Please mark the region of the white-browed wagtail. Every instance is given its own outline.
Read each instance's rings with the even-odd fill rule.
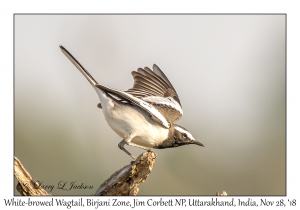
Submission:
[[[124,148],[125,144],[138,147],[146,150],[170,148],[191,144],[195,144],[201,146],[205,145],[195,140],[193,136],[183,127],[175,124],[182,116],[182,109],[178,95],[168,79],[158,66],[154,64],[152,70],[146,67],[144,69],[140,68],[136,71],[132,72],[134,83],[133,87],[126,91],[121,91],[98,84],[95,80],[83,66],[62,46],[59,46],[65,55],[77,68],[86,78],[92,85],[96,91],[99,97],[101,103],[97,106],[102,109],[106,120],[109,125],[123,140],[118,144],[119,148],[125,152],[134,159],[136,158]]]

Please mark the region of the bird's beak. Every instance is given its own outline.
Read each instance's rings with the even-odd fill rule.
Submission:
[[[191,142],[191,144],[195,144],[199,146],[206,147],[201,143],[200,142],[193,140],[195,141]]]

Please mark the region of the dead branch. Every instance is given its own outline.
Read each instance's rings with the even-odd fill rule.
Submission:
[[[39,195],[37,196],[44,195],[51,195],[45,191],[40,185],[39,183],[34,181],[31,176],[26,170],[19,160],[17,159],[19,158],[14,157],[14,174],[18,181],[19,181],[16,187],[16,188],[20,193],[21,195],[26,196],[32,196]]]
[[[103,195],[136,195],[138,192],[138,185],[146,180],[148,176],[152,171],[156,156],[155,152],[149,151],[151,152],[146,152],[140,155],[136,160],[131,162],[131,164],[125,166],[118,171],[111,175],[111,177],[104,182],[100,186],[94,195],[96,196]],[[14,156],[14,174],[18,181],[17,188],[21,195],[25,196],[44,195],[51,195],[42,188],[38,182],[35,182],[18,159]]]
[[[155,161],[156,155],[154,152],[146,152],[139,156],[133,163],[126,166],[116,172],[108,179],[102,184],[100,186],[94,195],[136,195],[139,189],[137,188],[139,184],[145,181],[152,170]]]
[[[221,192],[223,193],[216,192],[216,196],[227,196],[227,192],[225,191]]]

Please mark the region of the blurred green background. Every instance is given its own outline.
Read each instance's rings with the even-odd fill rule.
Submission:
[[[62,45],[68,49],[94,77],[101,84],[125,91],[133,85],[131,72],[139,67],[152,66],[154,62],[161,68],[173,84],[180,98],[185,116],[177,123],[189,129],[196,139],[204,144],[205,148],[192,145],[171,149],[155,150],[158,156],[154,168],[147,181],[139,186],[139,195],[213,195],[224,190],[230,195],[286,195],[286,58],[285,15],[14,15],[15,42],[14,59],[15,70],[14,97],[15,101],[14,122],[14,155],[19,158],[35,180],[41,181],[44,186],[54,186],[51,195],[92,195],[101,183],[113,173],[131,161],[130,157],[120,150],[117,145],[122,139],[108,127],[101,110],[97,106],[99,100],[96,93],[87,81],[61,52],[58,46]],[[58,189],[57,186],[60,181],[67,182],[66,187],[75,180],[77,185],[93,186],[93,189],[67,190]],[[144,151],[137,148],[127,147],[136,157]],[[19,194],[15,189],[15,196]]]

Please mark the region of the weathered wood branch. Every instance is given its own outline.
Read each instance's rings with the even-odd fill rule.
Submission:
[[[140,155],[136,160],[125,166],[118,171],[111,175],[111,177],[102,183],[94,195],[96,196],[103,195],[136,195],[138,192],[138,185],[146,180],[148,176],[152,171],[156,156],[155,152],[149,151],[151,152],[146,152]],[[38,182],[35,182],[18,159],[15,156],[14,161],[14,173],[19,183],[16,187],[20,194],[24,196],[43,195],[50,195],[40,186]]]
[[[18,159],[19,158],[14,157],[14,174],[18,181],[16,188],[20,193],[21,195],[26,196],[32,196],[39,195],[37,196],[44,195],[51,195],[43,189],[40,185],[39,183],[34,181],[31,176],[24,167]]]
[[[225,191],[221,192],[223,193],[216,192],[216,196],[227,196],[227,192]]]
[[[100,186],[94,195],[136,195],[138,192],[138,185],[146,180],[148,176],[151,172],[155,161],[156,155],[154,152],[146,152],[139,156],[135,161],[116,172]]]

